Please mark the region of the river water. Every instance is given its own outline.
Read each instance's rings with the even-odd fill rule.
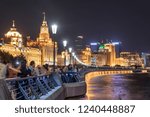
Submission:
[[[88,100],[150,100],[150,74],[126,74],[124,75],[113,75],[103,76],[92,78],[91,79],[87,81],[87,92],[86,96],[75,98],[73,99]]]

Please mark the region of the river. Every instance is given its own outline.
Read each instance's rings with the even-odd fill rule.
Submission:
[[[87,92],[86,96],[79,97],[73,98],[71,99],[90,100],[149,100],[150,98],[150,74],[127,74],[123,75],[109,75],[92,78],[91,79],[87,81]]]

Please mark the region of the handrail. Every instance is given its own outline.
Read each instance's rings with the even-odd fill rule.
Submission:
[[[36,76],[38,75],[33,76],[21,77],[10,78],[6,78],[5,81],[10,81],[17,80],[17,81],[30,79],[31,78],[39,77],[51,75],[52,74],[48,74],[46,75],[40,75]]]
[[[13,96],[12,98],[16,100],[32,100],[39,99],[43,96],[46,95],[54,89],[59,86],[61,86],[61,83],[59,82],[67,83],[79,82],[80,80],[80,79],[77,72],[67,72],[60,74],[60,75],[56,75],[58,77],[61,75],[60,80],[59,78],[57,78],[56,78],[54,73],[50,74],[35,76],[30,76],[22,78],[18,77],[14,78],[10,78],[4,79],[9,90]],[[63,82],[63,79],[64,77],[66,82]],[[57,80],[59,79],[59,81]]]
[[[20,77],[14,78],[8,78],[3,81],[5,81],[7,86],[9,90],[13,96],[12,98],[18,100],[23,100],[21,99],[25,100],[40,99],[40,97],[47,94],[52,90],[59,86],[59,84],[57,83],[55,78],[54,78],[52,74],[48,74],[50,75],[33,76],[31,76],[23,78],[18,78]]]

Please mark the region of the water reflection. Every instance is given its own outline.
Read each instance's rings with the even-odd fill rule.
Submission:
[[[124,75],[111,75],[98,77],[92,78],[87,80],[87,93],[85,97],[81,97],[75,98],[72,99],[89,100],[150,100],[150,75],[148,74],[128,74]]]

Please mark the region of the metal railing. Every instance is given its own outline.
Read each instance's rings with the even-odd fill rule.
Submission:
[[[49,75],[39,76],[37,76],[22,78],[9,78],[5,79],[5,81],[9,91],[11,92],[11,95],[12,99],[17,100],[36,100],[41,98],[41,97],[46,95],[54,89],[59,86],[60,86],[60,83],[57,82],[57,80],[53,74]],[[64,72],[66,73],[61,73],[57,76],[61,75],[60,79],[62,83],[69,83],[80,82],[81,80],[79,73],[75,72]]]
[[[86,68],[88,69],[83,69],[78,72],[62,72],[56,75],[55,73],[49,75],[37,76],[22,78],[8,78],[4,80],[6,84],[7,88],[11,94],[12,99],[19,100],[33,100],[42,99],[43,96],[45,96],[51,92],[56,91],[52,89],[56,89],[57,90],[60,86],[61,88],[62,83],[74,83],[84,81],[85,75],[86,74],[93,71],[106,71],[110,69],[108,69],[106,70],[98,68],[97,69],[91,68]],[[122,69],[120,70],[124,70],[126,69]],[[113,68],[112,70],[114,70]]]
[[[59,74],[61,74],[61,79],[63,82],[64,83],[69,83],[80,82],[81,81],[81,77],[79,73],[75,72],[64,72]]]
[[[53,76],[51,75],[45,75],[43,76],[38,76],[22,78],[14,78],[6,79],[5,81],[9,90],[11,93],[13,99],[18,100],[33,100],[40,99],[41,96],[48,94],[51,90],[56,88],[58,85]]]

